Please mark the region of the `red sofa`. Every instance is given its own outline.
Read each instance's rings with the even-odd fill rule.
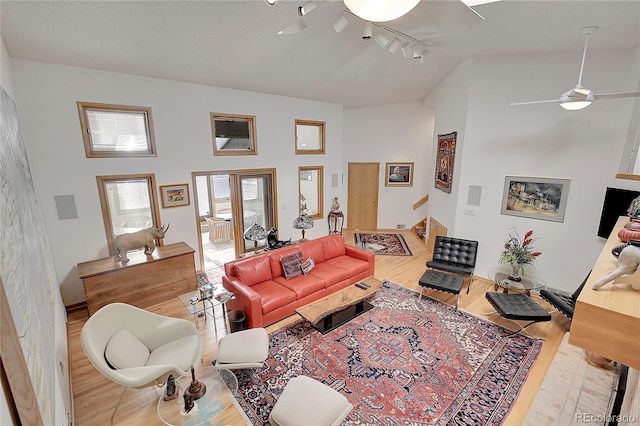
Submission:
[[[236,299],[227,304],[229,309],[239,309],[245,311],[247,327],[251,328],[267,326],[295,313],[295,309],[312,302],[364,279],[374,275],[375,255],[362,249],[347,245],[340,234],[331,235],[232,261],[224,264],[225,274],[222,278],[223,287],[235,294]],[[288,279],[283,274],[282,257],[301,251],[303,259],[313,258],[315,266],[307,275],[301,275]]]

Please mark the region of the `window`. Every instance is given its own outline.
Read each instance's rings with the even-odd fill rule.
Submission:
[[[257,155],[255,121],[255,117],[251,116],[211,113],[211,122],[213,138],[213,150],[214,156],[247,155]]]
[[[313,154],[325,154],[325,122],[317,121],[301,120],[295,119],[295,151],[296,155]]]
[[[309,217],[313,219],[321,219],[323,216],[323,166],[299,166],[299,199],[300,201],[299,214],[302,214],[305,209]]]
[[[156,156],[156,151],[150,107],[143,107],[77,102],[84,145],[87,158]]]
[[[120,234],[133,232],[150,227],[161,227],[157,206],[158,202],[156,196],[155,178],[153,174],[138,175],[97,176],[98,188],[110,256],[114,256],[113,244],[114,238]],[[161,240],[158,245],[163,245]]]

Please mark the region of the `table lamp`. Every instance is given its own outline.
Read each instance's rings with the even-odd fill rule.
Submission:
[[[254,223],[250,228],[246,230],[244,234],[244,238],[254,242],[254,254],[257,254],[257,248],[259,239],[260,240],[266,239],[268,235],[266,231],[260,224]]]
[[[306,209],[303,209],[303,213],[293,221],[293,229],[302,229],[302,237],[301,241],[306,241],[305,236],[305,230],[310,229],[314,226],[314,222],[306,213]]]

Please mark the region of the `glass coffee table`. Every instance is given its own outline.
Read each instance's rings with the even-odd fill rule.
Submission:
[[[531,296],[531,291],[536,291],[545,288],[548,283],[540,278],[528,273],[522,277],[521,281],[516,281],[509,279],[511,268],[503,267],[504,268],[494,267],[489,269],[488,274],[489,278],[493,283],[496,291],[498,287],[502,288],[503,293],[507,293],[511,290],[523,292],[529,296]]]
[[[205,377],[195,377],[199,381],[206,385],[206,393],[194,402],[194,406],[188,413],[184,413],[184,391],[191,385],[191,376],[185,376],[176,380],[176,398],[168,401],[164,400],[166,384],[158,401],[157,410],[158,417],[165,425],[176,426],[189,426],[217,424],[213,420],[234,403],[238,386],[237,377],[229,370],[208,368]]]

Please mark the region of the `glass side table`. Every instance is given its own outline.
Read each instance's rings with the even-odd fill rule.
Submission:
[[[503,293],[507,293],[511,290],[522,291],[530,297],[531,296],[530,292],[545,288],[547,286],[547,282],[529,273],[523,275],[521,281],[515,281],[508,278],[511,271],[511,267],[494,267],[489,269],[488,274],[489,278],[494,284],[494,289],[498,291],[498,287],[502,288]]]
[[[177,296],[190,314],[192,314],[197,326],[196,318],[199,316],[204,316],[206,322],[206,313],[207,309],[211,308],[211,314],[213,318],[214,328],[217,335],[217,329],[216,318],[220,318],[220,316],[216,316],[216,307],[221,307],[222,312],[221,316],[225,325],[225,329],[229,334],[230,330],[227,313],[226,303],[235,299],[235,295],[229,292],[225,292],[211,295],[208,297],[202,297],[200,290],[196,290]]]
[[[197,380],[205,384],[206,392],[202,397],[194,401],[194,406],[188,413],[184,413],[184,391],[189,387],[192,377],[186,376],[176,380],[176,398],[168,401],[164,400],[166,384],[158,401],[157,410],[158,417],[165,425],[176,426],[190,426],[215,424],[212,420],[218,416],[234,402],[238,386],[237,378],[230,370],[222,369],[214,369],[208,367],[204,378],[196,377]]]

